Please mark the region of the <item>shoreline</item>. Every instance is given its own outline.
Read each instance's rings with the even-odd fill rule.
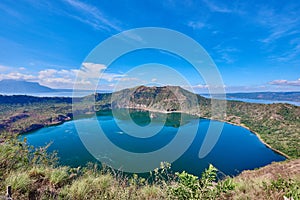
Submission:
[[[201,118],[209,120],[213,120],[221,122],[226,123],[233,125],[242,127],[246,129],[252,133],[252,134],[256,135],[260,142],[262,142],[265,146],[273,151],[278,154],[286,158],[286,159],[290,159],[290,157],[286,154],[274,148],[263,140],[260,135],[260,134],[250,129],[250,128],[243,124],[238,124],[231,122],[219,119],[215,119],[201,116],[199,114],[195,113],[191,113],[183,111],[168,111],[158,110],[146,108],[140,108],[128,107],[124,109],[133,109],[145,111],[160,113],[166,114],[175,113],[182,113],[192,115]],[[36,129],[21,133],[17,134],[19,135],[23,135],[28,134],[30,133],[46,127],[57,126],[65,123],[71,121],[76,120],[78,119],[69,118],[69,119],[58,122],[51,124],[46,124],[42,127],[40,127]]]
[[[260,142],[262,142],[266,147],[279,154],[287,159],[290,159],[290,157],[286,154],[282,152],[281,151],[274,148],[263,140],[259,134],[259,133],[256,132],[250,129],[250,128],[243,124],[236,124],[234,123],[221,120],[216,120],[219,121],[233,125],[242,127],[246,129],[255,135],[256,135]]]

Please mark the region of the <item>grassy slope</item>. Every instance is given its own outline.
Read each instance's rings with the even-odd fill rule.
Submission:
[[[295,200],[300,198],[300,159],[296,159],[278,163],[273,163],[269,165],[256,170],[246,171],[242,172],[238,177],[232,178],[236,185],[236,189],[230,193],[232,194],[226,194],[227,197],[231,199],[283,199],[283,196],[287,196],[291,195]]]

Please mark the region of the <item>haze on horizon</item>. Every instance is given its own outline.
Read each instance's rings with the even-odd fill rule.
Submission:
[[[44,1],[22,0],[17,3],[7,0],[2,0],[0,4],[0,67],[0,80],[6,79],[23,80],[40,83],[42,85],[53,88],[72,88],[80,67],[84,65],[90,75],[99,75],[104,72],[102,83],[99,89],[110,90],[120,81],[136,81],[136,84],[143,84],[138,75],[129,77],[122,75],[135,66],[156,62],[169,66],[188,77],[193,90],[200,92],[207,92],[207,85],[199,75],[195,75],[189,63],[177,56],[166,52],[154,50],[144,50],[133,52],[121,57],[110,66],[106,66],[101,63],[83,63],[91,50],[102,41],[116,34],[129,29],[144,27],[161,27],[178,31],[189,36],[201,44],[215,62],[222,76],[227,92],[278,91],[300,91],[300,1],[277,2],[259,1],[250,2],[233,1],[226,3],[219,0],[208,1],[204,0],[198,1],[194,0],[176,1],[171,0],[162,2],[154,1],[142,1],[134,0],[121,3],[117,1],[66,0]],[[161,73],[152,73],[160,70],[154,65],[147,72],[152,85],[159,85],[158,80],[166,78]],[[82,88],[92,87],[87,83],[82,82]],[[169,83],[175,85],[181,85],[170,79]]]

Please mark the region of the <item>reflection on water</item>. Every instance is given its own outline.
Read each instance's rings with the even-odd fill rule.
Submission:
[[[104,111],[98,112],[96,117],[90,118],[80,119],[75,122],[82,126],[87,134],[94,134],[96,129],[91,124],[96,121],[101,127],[111,142],[123,149],[131,152],[142,153],[151,152],[162,148],[173,140],[179,129],[186,130],[185,134],[189,135],[189,127],[199,126],[196,136],[190,146],[179,159],[172,163],[172,167],[173,171],[186,171],[193,174],[198,175],[211,163],[226,175],[235,175],[246,169],[252,169],[266,165],[274,161],[283,161],[285,158],[269,149],[252,133],[248,130],[244,128],[225,123],[222,133],[217,143],[211,152],[204,159],[199,159],[198,154],[210,124],[217,124],[221,122],[204,119],[200,119],[191,115],[176,113],[158,113],[147,111],[122,109],[114,111],[114,117],[111,111]],[[21,136],[21,139],[26,137],[28,143],[37,147],[43,146],[53,140],[53,144],[50,147],[50,151],[57,150],[60,158],[60,163],[76,167],[84,165],[88,162],[97,162],[93,156],[86,150],[80,139],[73,121],[70,121],[58,126],[48,127],[38,130],[38,131]],[[132,120],[140,127],[144,128],[144,131],[140,133],[142,135],[158,127],[162,127],[158,133],[150,137],[141,138],[132,136],[118,126],[120,124],[130,128]],[[174,148],[174,152],[178,149]]]
[[[97,116],[104,116],[109,117],[107,116],[113,117],[119,120],[127,121],[132,120],[138,125],[144,127],[150,124],[151,120],[153,123],[157,123],[161,124],[164,123],[164,126],[168,126],[177,128],[188,123],[192,120],[198,119],[198,117],[196,116],[191,115],[183,113],[175,112],[177,113],[164,113],[154,112],[146,110],[128,109],[115,109],[113,114],[111,110],[107,110],[99,111],[97,112]]]

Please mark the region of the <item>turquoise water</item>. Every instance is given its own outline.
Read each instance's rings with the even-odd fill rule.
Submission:
[[[181,127],[183,131],[190,130],[188,127],[199,126],[193,142],[180,158],[172,163],[172,171],[186,171],[193,174],[198,175],[211,163],[220,170],[221,173],[227,175],[235,175],[246,169],[252,169],[267,165],[275,161],[283,161],[285,158],[268,148],[252,133],[248,130],[244,128],[225,123],[222,132],[218,141],[210,153],[205,157],[201,159],[198,157],[199,151],[210,123],[217,124],[222,122],[201,119],[191,116],[185,115],[183,120],[181,113],[163,114],[156,113],[151,115],[147,111],[131,111],[130,114],[135,123],[145,129],[145,134],[151,127],[147,126],[151,121],[151,117],[156,119],[152,129],[162,125],[162,129],[157,134],[150,137],[140,138],[129,135],[119,128],[117,124],[122,124],[130,128],[132,126],[127,118],[121,114],[112,116],[111,112],[101,112],[95,117],[76,120],[76,125],[81,124],[84,128],[87,134],[93,134],[97,128],[92,125],[95,122],[101,126],[107,138],[117,146],[127,151],[138,153],[145,153],[157,150],[168,144],[175,138],[177,133]],[[70,121],[61,125],[44,128],[34,132],[21,136],[22,140],[25,136],[29,144],[36,147],[43,146],[50,142],[53,142],[48,151],[57,150],[60,164],[74,166],[83,166],[88,162],[98,162],[86,149],[81,141],[76,129],[74,121]],[[166,117],[166,124],[162,119]],[[186,131],[187,136],[191,133]]]

